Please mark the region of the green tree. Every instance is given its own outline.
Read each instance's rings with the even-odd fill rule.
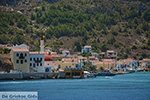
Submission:
[[[76,46],[76,50],[74,51],[81,51],[81,45],[79,41],[75,41],[74,46]]]
[[[7,44],[9,40],[9,37],[7,35],[3,34],[0,36],[0,44]]]
[[[150,10],[145,10],[143,14],[143,17],[146,21],[150,21]]]

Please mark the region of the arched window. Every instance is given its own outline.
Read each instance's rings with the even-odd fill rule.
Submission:
[[[19,53],[17,53],[16,56],[19,56]]]
[[[23,57],[23,53],[21,53],[20,56]]]
[[[68,68],[68,66],[65,67]]]

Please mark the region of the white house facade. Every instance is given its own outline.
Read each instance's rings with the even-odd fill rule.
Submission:
[[[45,72],[44,67],[44,53],[40,52],[30,52],[30,70],[37,72]]]

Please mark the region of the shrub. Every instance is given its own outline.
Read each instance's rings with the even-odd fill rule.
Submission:
[[[138,46],[134,45],[133,44],[132,49],[137,49],[137,47]]]

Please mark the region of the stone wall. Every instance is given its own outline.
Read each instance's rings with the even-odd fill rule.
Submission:
[[[43,72],[45,73],[40,72],[32,73],[34,72],[27,73],[23,73],[19,72],[21,73],[0,73],[0,80],[12,80],[27,79],[48,79],[59,78],[57,79],[61,78],[65,78],[64,72],[54,72],[56,73],[50,72]]]

